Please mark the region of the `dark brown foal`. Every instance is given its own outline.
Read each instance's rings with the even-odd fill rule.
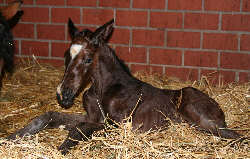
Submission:
[[[169,90],[156,88],[133,77],[123,62],[118,58],[113,50],[108,46],[107,42],[113,30],[113,20],[99,27],[94,33],[87,29],[80,31],[76,28],[70,19],[68,25],[69,31],[72,41],[70,48],[67,52],[66,59],[66,68],[64,76],[57,89],[57,100],[62,107],[67,109],[71,107],[76,96],[91,82],[91,87],[83,94],[83,106],[87,113],[85,116],[77,115],[72,115],[54,112],[49,112],[32,120],[30,124],[13,134],[8,138],[15,138],[16,135],[23,136],[26,134],[34,134],[45,128],[56,128],[63,124],[69,132],[68,138],[64,142],[59,148],[64,154],[81,140],[85,140],[90,137],[93,132],[104,128],[104,121],[107,116],[116,122],[122,122],[124,118],[128,117],[132,114],[133,124],[133,128],[142,131],[159,128],[168,124],[166,117],[177,123],[184,122],[197,125],[199,128],[218,136],[225,138],[239,138],[239,134],[226,128],[225,117],[223,112],[217,103],[207,95],[196,89],[191,87],[187,87],[179,90]]]

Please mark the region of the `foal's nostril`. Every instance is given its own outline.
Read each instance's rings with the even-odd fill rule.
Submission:
[[[58,103],[64,108],[66,108],[66,109],[73,105],[74,95],[73,91],[70,89],[63,89],[61,93],[61,94],[57,92],[56,95]]]

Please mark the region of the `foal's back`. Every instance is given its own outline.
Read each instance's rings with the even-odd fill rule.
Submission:
[[[121,98],[114,97],[116,100],[115,104],[125,102],[127,107],[122,108],[127,111],[123,117],[131,114],[133,118],[133,128],[145,131],[152,129],[156,129],[163,126],[167,126],[169,121],[168,119],[175,123],[185,122],[199,126],[199,130],[200,129],[211,132],[215,135],[220,136],[227,138],[237,138],[241,135],[233,131],[226,129],[225,117],[223,112],[220,108],[217,102],[211,98],[206,94],[192,87],[186,87],[179,90],[160,89],[139,80],[133,79],[130,85],[124,85],[123,89],[120,90],[119,97],[121,97],[126,91],[127,93],[125,100]],[[120,116],[117,121],[121,121],[122,117]],[[117,109],[115,113],[119,112]]]

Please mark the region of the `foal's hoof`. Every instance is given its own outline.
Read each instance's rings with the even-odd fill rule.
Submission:
[[[61,146],[58,147],[58,150],[62,153],[60,154],[65,155],[69,153],[69,149],[66,148],[61,145]]]
[[[14,134],[12,134],[7,137],[5,138],[8,140],[15,140],[16,139],[16,135]]]

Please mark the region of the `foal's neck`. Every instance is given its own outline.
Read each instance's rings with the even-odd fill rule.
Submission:
[[[111,48],[106,45],[99,47],[97,66],[93,74],[92,80],[94,84],[94,87],[96,87],[96,90],[100,90],[104,93],[105,90],[114,85],[119,84],[125,84],[132,80],[136,79],[130,74],[129,70],[123,62],[119,60],[119,59],[115,54],[115,53]]]

